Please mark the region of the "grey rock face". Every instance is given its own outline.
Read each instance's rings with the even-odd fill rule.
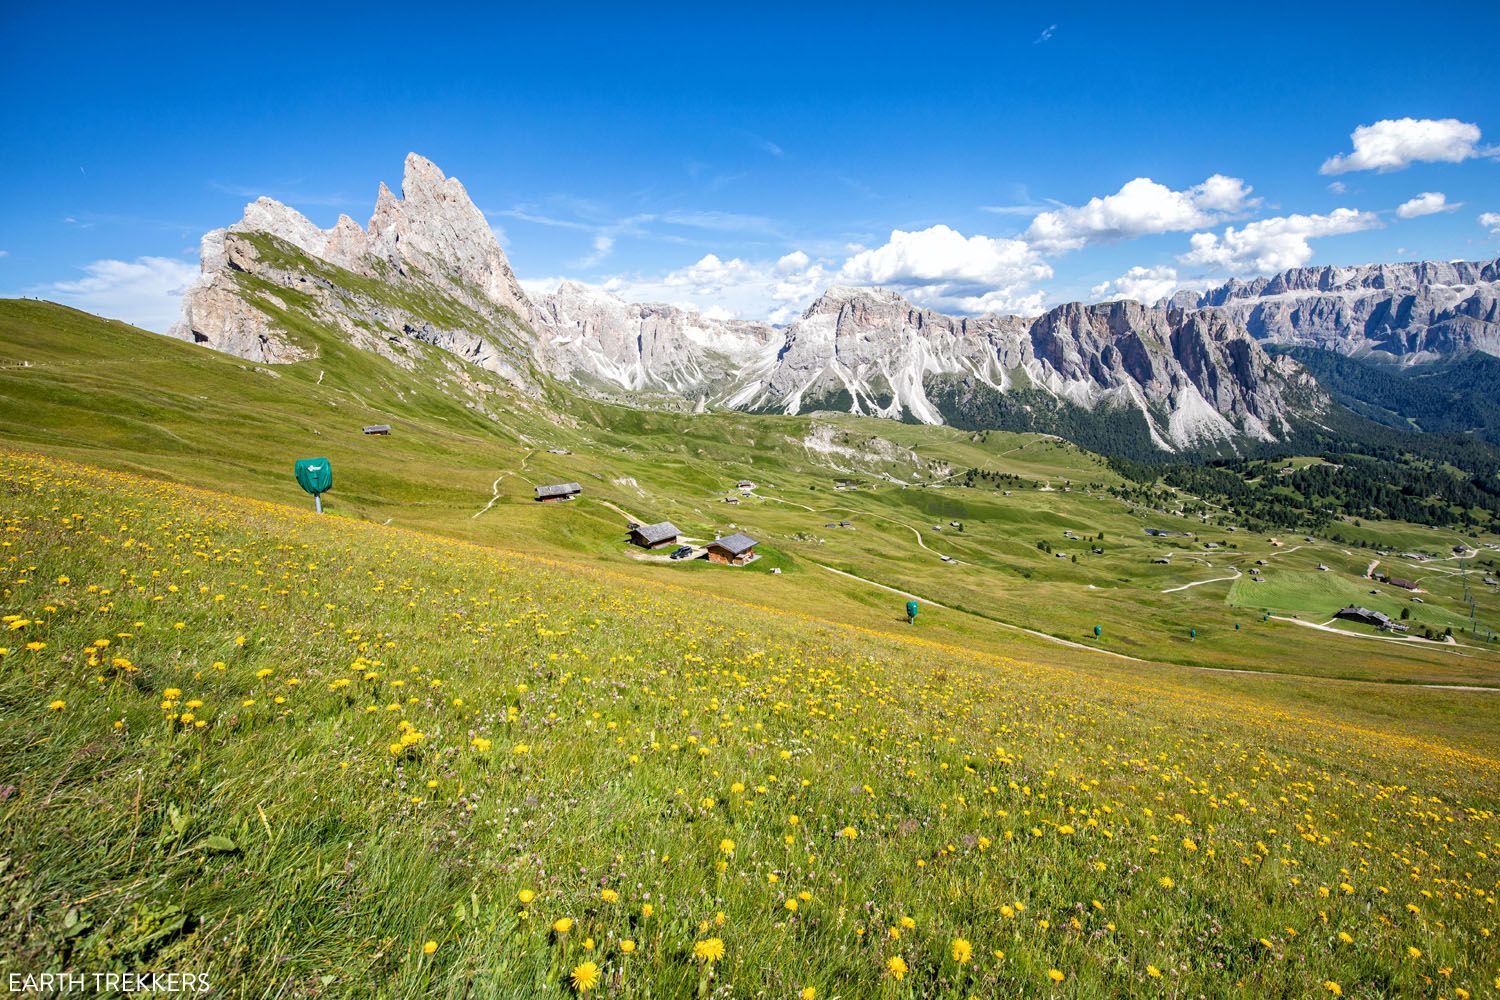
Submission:
[[[182,317],[170,334],[261,363],[289,363],[315,356],[316,345],[298,342],[275,318],[293,305],[320,326],[339,331],[349,342],[410,365],[412,342],[429,343],[522,387],[531,388],[531,307],[485,219],[456,179],[447,178],[431,162],[413,153],[407,156],[400,200],[383,183],[367,230],[343,214],[330,230],[322,230],[294,209],[264,196],[247,205],[239,223],[206,234],[202,241],[200,277],[184,296]]]
[[[1275,441],[1291,430],[1291,417],[1304,408],[1324,406],[1321,394],[1295,363],[1270,358],[1240,325],[1216,310],[1165,311],[1125,301],[1097,305],[1067,304],[1034,319],[1011,316],[952,317],[918,308],[889,291],[838,287],[831,289],[786,330],[784,345],[770,369],[752,377],[720,401],[732,406],[797,413],[832,401],[854,412],[940,424],[943,419],[925,391],[929,377],[955,374],[977,379],[1002,392],[1027,385],[1087,409],[1123,406],[1143,412],[1159,447],[1170,450],[1246,438]]]
[[[959,376],[999,391],[1036,390],[1089,410],[1126,407],[1144,414],[1156,444],[1166,450],[1285,436],[1294,414],[1324,405],[1322,395],[1293,361],[1272,361],[1236,319],[1234,309],[1276,302],[1271,283],[1229,289],[1208,309],[1149,309],[1132,302],[1060,306],[1039,317],[996,316],[954,317],[916,307],[892,291],[835,286],[784,329],[761,323],[719,320],[668,305],[627,303],[602,291],[570,282],[533,302],[523,293],[494,235],[460,183],[413,153],[406,160],[401,199],[382,184],[367,228],[344,216],[325,231],[288,206],[264,197],[247,206],[241,221],[203,237],[201,277],[186,295],[175,335],[261,363],[291,363],[315,356],[321,331],[410,367],[430,344],[456,369],[491,371],[525,392],[536,392],[542,372],[592,391],[624,391],[662,405],[717,406],[796,413],[823,408],[941,424],[943,416],[928,394],[934,379]],[[1444,281],[1477,283],[1490,270],[1442,272]],[[1324,288],[1323,278],[1287,278],[1286,289]]]
[[[739,376],[742,371],[767,363],[779,344],[780,332],[765,323],[715,320],[665,304],[633,304],[575,282],[563,282],[554,293],[536,298],[532,322],[539,338],[538,355],[545,368],[558,377],[585,385],[603,384],[633,391],[663,391],[690,397],[715,392]]]
[[[1385,353],[1405,363],[1418,363],[1476,350],[1500,355],[1500,261],[1419,262],[1341,267],[1300,268],[1248,282],[1234,280],[1199,296],[1178,292],[1171,303],[1218,308],[1244,324],[1256,338],[1277,343],[1306,345],[1350,355]]]

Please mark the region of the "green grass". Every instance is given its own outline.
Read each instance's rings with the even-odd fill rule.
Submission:
[[[1184,995],[1304,998],[1335,981],[1348,996],[1487,990],[1500,958],[1496,926],[1500,705],[1493,696],[998,655],[933,642],[929,631],[838,624],[696,591],[702,567],[663,582],[128,476],[37,456],[0,456],[5,654],[0,659],[0,784],[8,846],[0,866],[0,970],[190,968],[233,994],[567,996],[571,970],[595,962],[605,996],[793,995],[810,985],[819,996]],[[695,944],[721,940],[725,956],[711,965],[693,957]],[[970,962],[953,961],[956,938],[972,943]],[[594,517],[583,502],[548,514]]]
[[[1261,557],[1304,571],[1323,560],[1346,582],[1360,580],[1365,550],[1319,540],[1291,553],[1271,548],[1266,538],[1124,503],[1104,491],[1121,481],[1095,456],[1054,438],[928,427],[828,414],[797,418],[729,413],[694,415],[627,408],[553,392],[547,400],[475,390],[458,379],[447,354],[415,343],[409,369],[353,348],[309,320],[290,319],[320,356],[294,365],[258,366],[45,303],[1,303],[0,438],[57,454],[168,479],[305,505],[289,473],[293,458],[327,454],[336,469],[330,512],[615,567],[645,580],[685,583],[707,596],[751,597],[760,604],[882,627],[900,612],[900,597],[824,571],[830,566],[952,608],[924,616],[923,627],[946,641],[994,651],[1049,649],[1049,655],[1074,655],[1002,624],[1093,645],[1093,625],[1104,626],[1103,648],[1157,662],[1435,683],[1500,685],[1496,658],[1486,650],[1347,648],[1352,640],[1260,621],[1259,606],[1234,600],[1227,582],[1165,593],[1184,584],[1225,576]],[[649,520],[668,518],[698,538],[737,526],[760,538],[773,556],[741,571],[632,561],[620,544],[622,521],[602,500]],[[533,483],[566,479],[585,483],[586,500],[560,509],[531,502]],[[1363,529],[1441,552],[1449,535],[1398,524]],[[1433,587],[1433,620],[1462,617],[1457,580],[1439,579]],[[953,476],[973,467],[1018,479],[965,490]],[[757,481],[759,495],[737,506],[722,503],[727,487],[743,476]],[[1310,594],[1304,605],[1286,610],[1324,621],[1337,608]],[[1500,619],[1500,600],[1489,590],[1479,595],[1481,621]],[[1151,539],[1145,526],[1199,532],[1199,538]],[[380,422],[396,427],[390,438],[365,438],[359,426]],[[838,517],[855,521],[856,531],[823,528]],[[852,492],[832,488],[845,477],[865,484]],[[1062,560],[1036,547],[1040,540],[1069,555]],[[1209,553],[1204,539],[1238,547]],[[1169,567],[1150,564],[1165,552],[1176,553]]]

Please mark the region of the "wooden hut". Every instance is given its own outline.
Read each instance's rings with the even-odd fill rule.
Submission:
[[[539,502],[550,503],[572,500],[581,493],[581,485],[575,482],[559,484],[545,485],[535,487],[536,498]]]
[[[707,545],[707,557],[712,562],[728,565],[741,566],[756,558],[754,550],[757,542],[746,534],[738,533],[716,539]]]
[[[635,525],[630,528],[630,539],[632,543],[647,549],[655,549],[667,546],[676,546],[679,542],[680,530],[668,520],[648,525]]]
[[[377,424],[375,425],[367,425],[362,428],[364,435],[371,435],[388,436],[391,432],[391,427],[387,424]]]

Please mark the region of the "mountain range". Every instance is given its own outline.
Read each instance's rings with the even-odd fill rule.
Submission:
[[[739,409],[794,414],[827,408],[907,421],[1073,433],[1096,444],[1126,427],[1134,447],[1161,453],[1219,454],[1288,439],[1302,424],[1317,424],[1333,403],[1316,379],[1291,356],[1267,353],[1261,341],[1418,362],[1475,350],[1500,353],[1499,262],[1299,269],[1249,283],[1234,281],[1205,293],[1180,293],[1152,307],[1130,301],[1062,304],[1038,316],[951,316],[914,306],[892,290],[831,286],[787,326],[710,317],[671,305],[630,303],[590,286],[566,281],[548,295],[527,296],[482,213],[461,185],[420,155],[408,155],[399,199],[381,183],[372,217],[364,228],[346,215],[323,231],[294,209],[266,197],[248,204],[240,221],[203,237],[200,278],[187,290],[174,335],[266,365],[307,359],[316,349],[297,329],[308,322],[338,331],[353,346],[414,366],[413,341],[439,346],[481,391],[488,374],[532,396],[554,383],[647,406]]]

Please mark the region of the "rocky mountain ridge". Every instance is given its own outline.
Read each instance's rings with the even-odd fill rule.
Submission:
[[[325,231],[288,206],[265,197],[249,204],[241,221],[203,237],[201,277],[185,295],[177,336],[262,363],[302,361],[318,349],[295,333],[305,321],[336,332],[355,346],[414,366],[418,343],[439,347],[456,361],[480,367],[534,396],[547,378],[650,403],[669,396],[708,405],[793,414],[822,408],[930,423],[971,421],[962,401],[976,395],[1018,393],[1107,422],[1121,410],[1140,415],[1153,446],[1165,451],[1236,448],[1240,442],[1281,440],[1299,417],[1316,413],[1327,401],[1294,362],[1271,359],[1225,308],[1162,310],[1127,302],[1061,305],[1036,318],[994,315],[956,317],[917,307],[893,291],[833,286],[783,329],[756,322],[718,320],[670,305],[627,303],[601,290],[570,281],[533,300],[524,293],[486,220],[460,183],[415,153],[406,160],[400,200],[382,183],[369,224],[362,228],[346,215]]]
[[[1376,355],[1411,365],[1478,350],[1500,356],[1500,259],[1485,261],[1436,261],[1299,268],[1247,282],[1236,279],[1203,293],[1179,292],[1169,300],[1174,308],[1216,308],[1242,323],[1259,340],[1288,345],[1309,346],[1353,356]]]

